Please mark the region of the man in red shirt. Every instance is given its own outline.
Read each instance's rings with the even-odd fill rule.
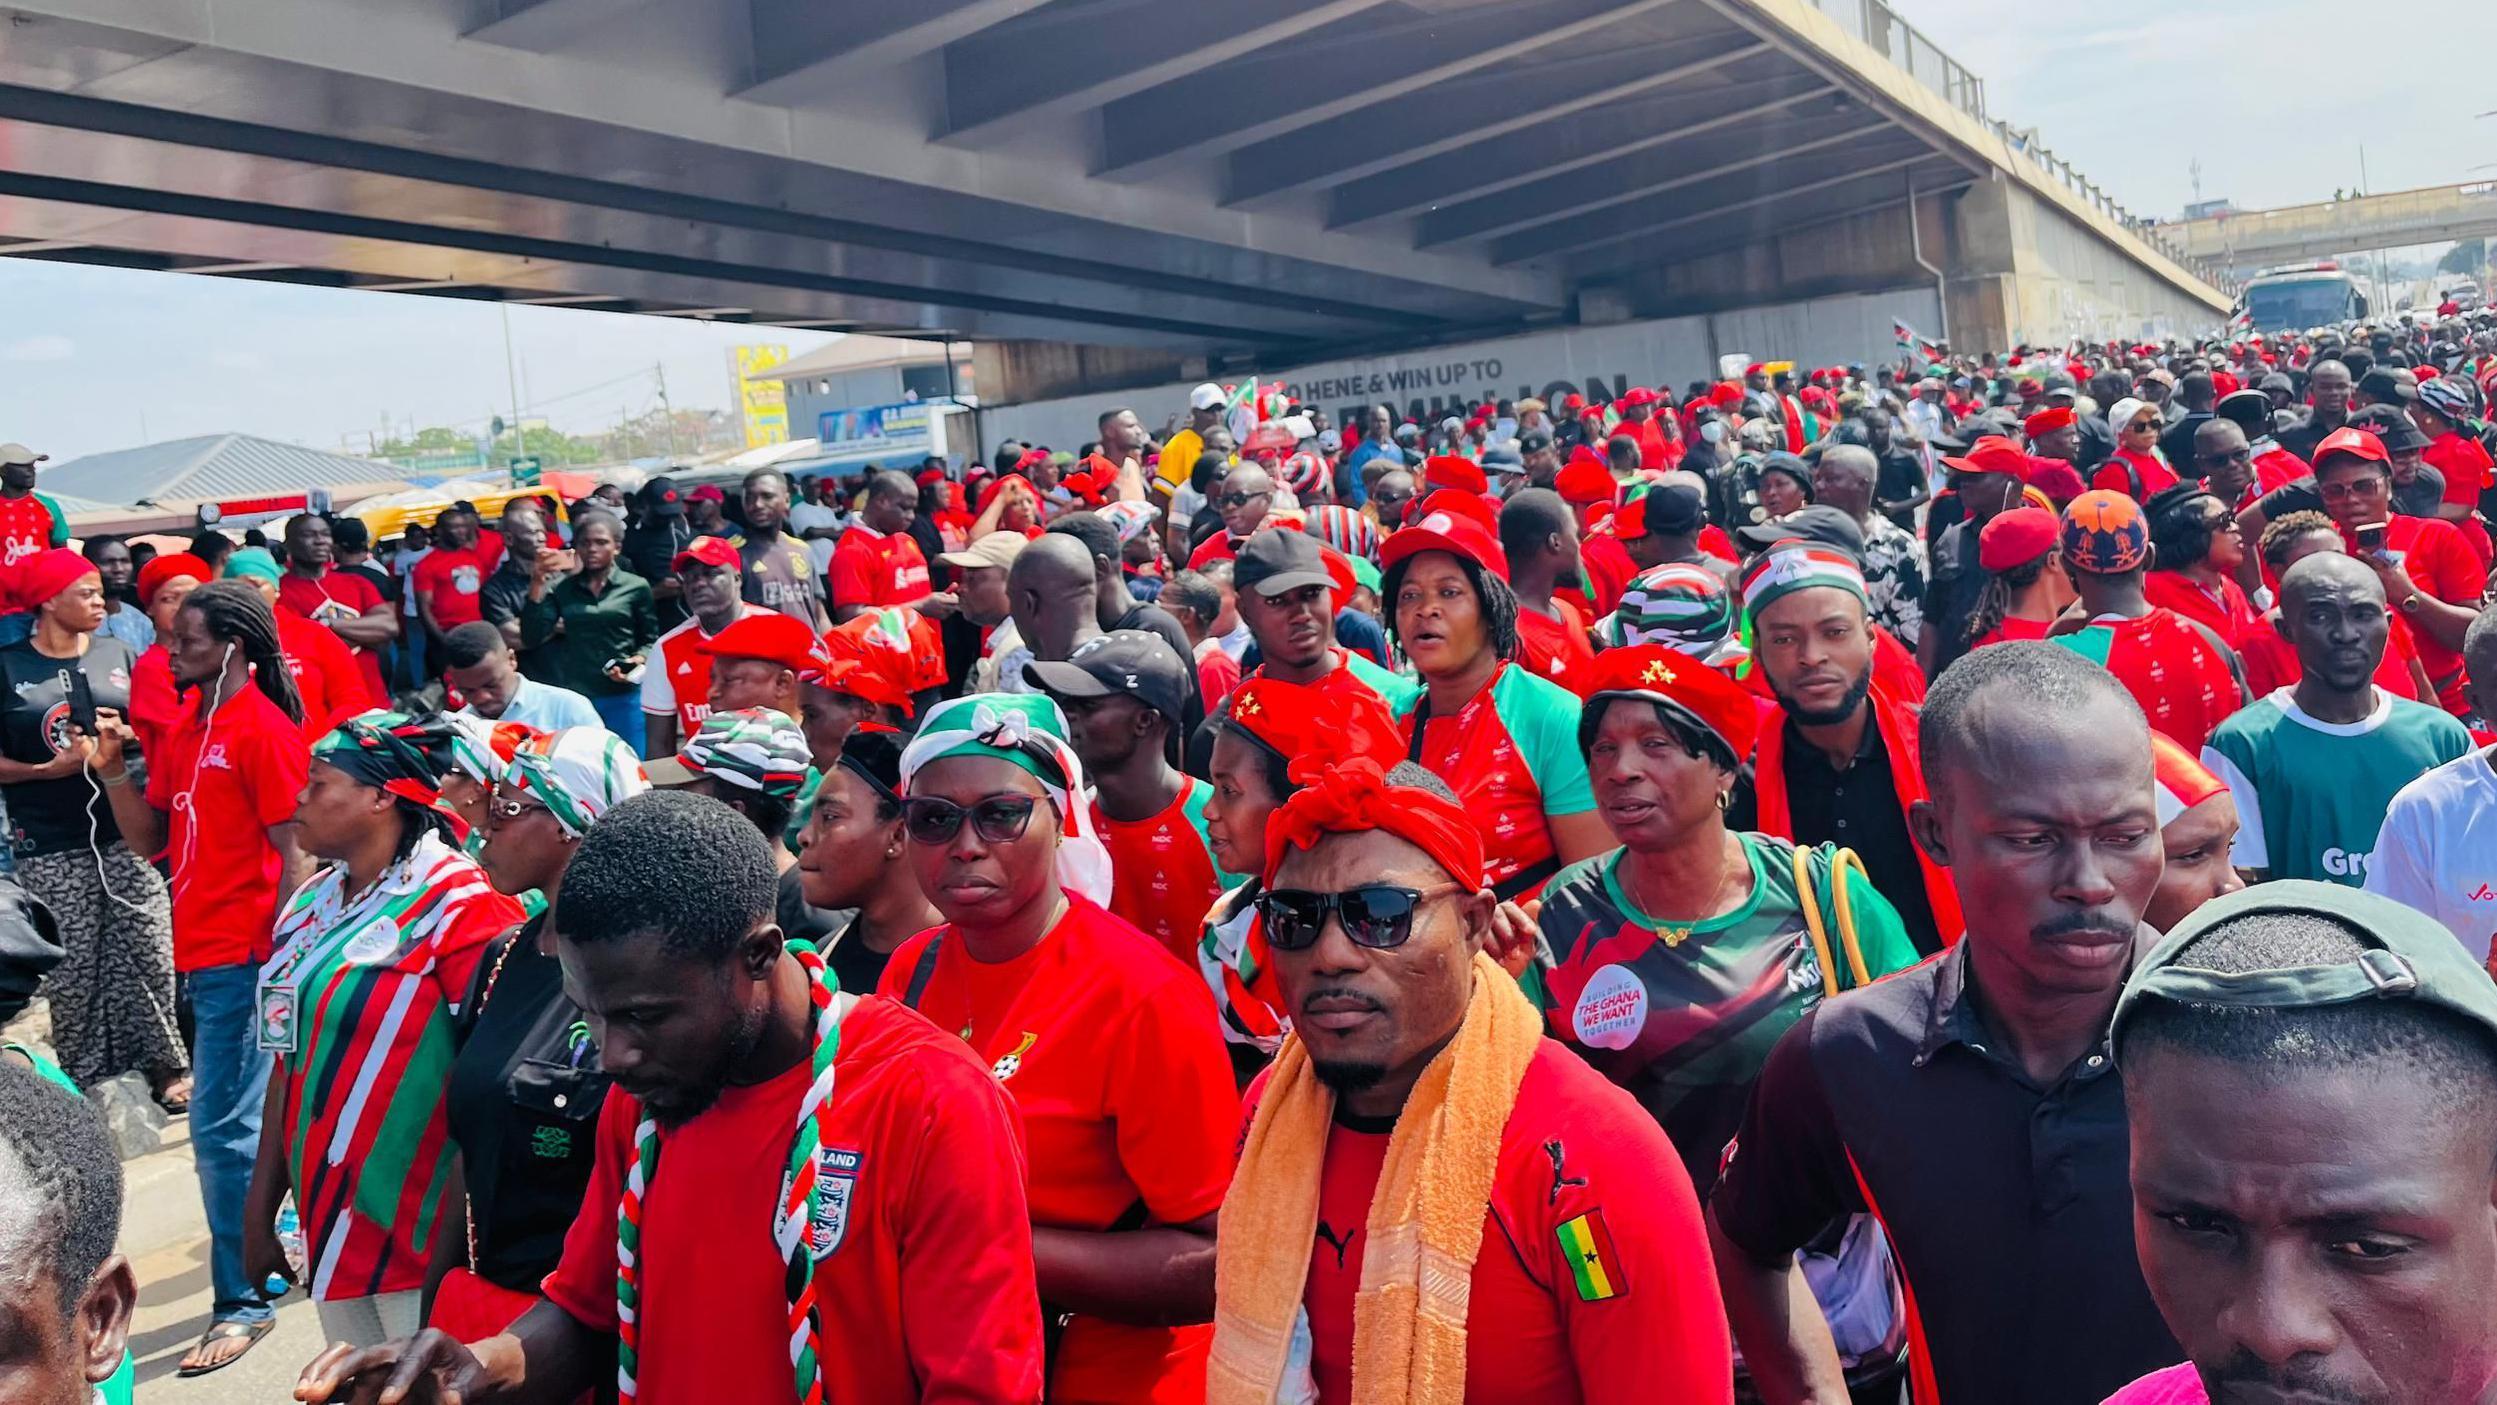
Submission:
[[[1516,983],[1484,953],[1494,921],[1478,830],[1442,782],[1415,764],[1342,763],[1294,794],[1267,823],[1265,891],[1256,902],[1293,1032],[1250,1095],[1254,1109],[1218,1235],[1215,1337],[1206,1397],[1214,1405],[1313,1396],[1325,1405],[1365,1398],[1408,1398],[1427,1380],[1431,1398],[1513,1404],[1731,1400],[1731,1348],[1695,1193],[1666,1136],[1628,1094],[1547,1038]],[[1307,1360],[1294,1350],[1305,1321]]]
[[[645,717],[646,743],[651,756],[673,755],[679,737],[689,737],[711,711],[712,654],[707,647],[718,634],[739,620],[776,612],[742,600],[742,560],[735,546],[722,537],[697,537],[673,558],[672,567],[682,585],[689,618],[659,636],[643,676],[641,706]]]
[[[336,634],[280,606],[282,573],[273,556],[263,548],[243,547],[228,555],[223,577],[250,582],[275,614],[277,637],[302,705],[304,734],[307,743],[320,739],[341,719],[384,704],[384,697],[370,692],[352,653]]]
[[[2060,559],[2086,613],[2083,627],[2049,637],[2111,671],[2139,703],[2151,727],[2197,753],[2213,730],[2248,701],[2237,656],[2219,635],[2201,622],[2149,602],[2145,580],[2150,557],[2150,528],[2140,505],[2124,493],[2096,489],[2075,499],[2062,516]]]
[[[131,783],[125,761],[130,725],[110,709],[99,710],[99,739],[91,760],[125,840],[140,854],[165,854],[169,866],[175,964],[189,988],[195,1021],[189,1130],[211,1244],[212,1316],[204,1335],[181,1364],[193,1373],[217,1369],[242,1356],[275,1322],[260,1283],[245,1270],[244,1209],[259,1142],[270,1062],[257,1044],[254,992],[281,896],[299,887],[311,868],[295,843],[294,812],[308,772],[309,749],[297,722],[301,707],[279,649],[276,618],[258,593],[240,582],[219,582],[194,589],[174,614],[168,648],[172,678],[190,696],[150,759],[144,793]]]
[[[919,487],[908,475],[892,470],[874,475],[862,513],[835,545],[830,572],[831,615],[836,623],[846,622],[860,613],[888,606],[916,605],[933,597],[928,564],[917,542],[907,532],[918,505]]]
[[[1262,525],[1276,493],[1272,477],[1261,467],[1251,462],[1232,469],[1224,479],[1214,502],[1222,521],[1223,531],[1206,539],[1187,560],[1188,569],[1202,570],[1208,562],[1234,557],[1240,545]]]
[[[709,798],[658,790],[623,802],[593,826],[568,866],[554,935],[568,981],[598,1031],[600,1063],[616,1082],[596,1126],[597,1166],[545,1298],[501,1336],[465,1345],[436,1330],[367,1350],[333,1346],[304,1371],[297,1398],[341,1401],[422,1382],[470,1401],[577,1398],[615,1364],[623,1397],[647,1405],[805,1401],[818,1383],[828,1405],[1039,1400],[1042,1350],[1020,1138],[1005,1093],[956,1038],[892,1000],[831,990],[822,959],[804,945],[786,946],[773,914],[777,882],[769,845],[749,821]],[[791,1362],[802,1347],[818,1381],[798,1380]],[[793,1163],[807,1179],[803,1195],[786,1188]],[[804,1265],[792,1303],[791,1264]]]
[[[363,678],[366,693],[377,700],[389,697],[380,666],[382,653],[399,635],[398,617],[376,586],[362,574],[334,569],[333,533],[327,518],[306,511],[289,518],[284,533],[287,571],[279,586],[279,607],[328,629],[348,647]]]
[[[2351,553],[2373,568],[2385,586],[2387,600],[2409,625],[2438,703],[2459,716],[2470,711],[2460,644],[2476,614],[2485,578],[2471,547],[2451,521],[2392,513],[2389,458],[2379,439],[2361,430],[2345,427],[2317,444],[2314,478],[2326,512],[2340,529]]]
[[[1662,470],[1670,467],[1667,444],[1661,429],[1654,419],[1654,407],[1661,401],[1656,392],[1646,387],[1632,387],[1614,403],[1622,416],[1612,431],[1613,436],[1631,438],[1639,446],[1639,467],[1646,470]]]
[[[479,522],[474,512],[454,507],[444,511],[436,518],[433,547],[411,576],[410,584],[417,596],[419,616],[436,650],[450,629],[482,618],[481,592],[485,580],[499,562],[499,552],[492,556],[479,545]]]
[[[1177,744],[1187,683],[1186,666],[1158,636],[1139,630],[1117,630],[1079,644],[1064,662],[1033,661],[1025,670],[1025,679],[1057,701],[1068,719],[1070,743],[1094,785],[1093,806],[1115,883],[1106,907],[1158,941],[1184,962],[1192,960],[1204,917],[1221,893],[1241,879],[1215,865],[1205,833],[1204,812],[1212,787],[1176,769]]]
[[[1553,490],[1528,488],[1511,495],[1500,507],[1499,528],[1503,549],[1510,563],[1512,589],[1518,600],[1518,638],[1521,662],[1537,674],[1576,692],[1594,659],[1587,618],[1560,590],[1584,586],[1576,521],[1566,502]]]

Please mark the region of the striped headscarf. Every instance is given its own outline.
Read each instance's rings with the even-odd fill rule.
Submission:
[[[450,739],[449,770],[456,771],[487,787],[502,780],[511,758],[527,740],[545,735],[537,729],[520,723],[494,721],[472,713],[457,712],[446,715],[455,731]]]
[[[1334,504],[1326,504],[1309,510],[1303,529],[1324,544],[1349,558],[1377,562],[1381,538],[1379,524],[1356,509]]]
[[[470,827],[440,796],[440,782],[449,766],[456,727],[440,713],[420,717],[376,708],[343,721],[312,746],[312,757],[333,766],[357,782],[386,792],[434,812],[448,824],[455,838],[464,841]]]
[[[577,726],[535,736],[514,752],[505,776],[514,787],[546,806],[568,838],[579,838],[601,816],[618,804],[651,788],[640,761],[626,743],[600,726]]]
[[[1696,563],[1669,563],[1641,573],[1625,588],[1616,611],[1598,624],[1598,633],[1608,647],[1660,644],[1711,666],[1731,667],[1750,656],[1738,632],[1733,598],[1719,573]]]
[[[1776,600],[1805,589],[1834,588],[1846,591],[1862,602],[1868,601],[1868,590],[1860,568],[1853,558],[1834,548],[1790,538],[1775,545],[1752,562],[1742,574],[1741,585],[1746,613],[1753,616]]]
[[[795,797],[805,782],[810,763],[810,751],[798,723],[776,709],[756,708],[711,714],[680,750],[677,760],[689,770],[727,784],[768,796]]]
[[[1055,865],[1061,886],[1102,904],[1110,896],[1112,875],[1109,853],[1093,830],[1082,765],[1067,739],[1067,724],[1057,704],[1043,693],[1026,694],[978,694],[950,700],[930,710],[920,730],[901,756],[901,777],[905,796],[916,773],[932,762],[958,756],[987,756],[1013,763],[1041,780],[1059,815],[1063,831]]]

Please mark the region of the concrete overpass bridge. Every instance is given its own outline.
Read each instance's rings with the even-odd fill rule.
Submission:
[[[2497,235],[2497,181],[2484,181],[2253,211],[2229,211],[2207,217],[2160,225],[2160,232],[2192,256],[2244,278],[2269,265],[2370,251]]]
[[[1902,291],[1896,315],[1969,346],[2203,328],[2225,316],[2226,298],[2158,234],[1985,110],[1983,84],[1874,0],[145,0],[17,0],[0,13],[0,255],[108,263],[200,274],[982,342],[984,393],[1003,399],[1562,328]]]

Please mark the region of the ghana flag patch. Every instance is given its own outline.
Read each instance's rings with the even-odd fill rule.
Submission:
[[[1555,1229],[1559,1244],[1573,1275],[1578,1295],[1582,1301],[1602,1301],[1623,1295],[1628,1289],[1620,1258],[1599,1207],[1561,1224]]]

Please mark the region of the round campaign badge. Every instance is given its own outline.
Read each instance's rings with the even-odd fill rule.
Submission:
[[[1630,1047],[1643,1027],[1649,1008],[1647,989],[1632,970],[1620,964],[1608,964],[1597,971],[1586,984],[1573,1010],[1572,1024],[1579,1041],[1590,1047],[1619,1050]]]

